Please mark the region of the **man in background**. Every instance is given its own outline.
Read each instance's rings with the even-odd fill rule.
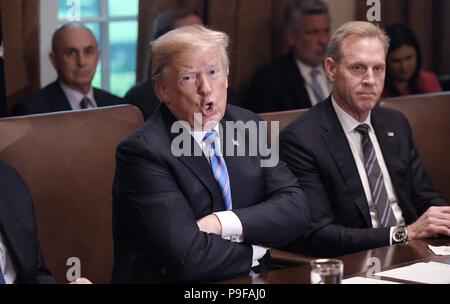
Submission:
[[[330,93],[331,85],[327,78],[323,65],[326,53],[326,48],[330,38],[330,18],[327,4],[320,0],[292,0],[284,11],[284,28],[286,40],[290,48],[290,52],[275,62],[256,73],[250,86],[246,107],[256,113],[282,111],[311,107],[323,101]]]
[[[52,39],[52,51],[49,56],[53,66],[57,72],[58,76],[57,80],[40,90],[36,93],[16,106],[13,111],[13,116],[85,109],[117,105],[126,102],[120,98],[102,90],[93,88],[92,83],[96,70],[100,55],[100,51],[96,40],[91,30],[81,23],[77,22],[72,22],[64,25],[55,32]]]

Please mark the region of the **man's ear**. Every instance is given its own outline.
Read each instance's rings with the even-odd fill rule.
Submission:
[[[52,53],[49,53],[49,59],[52,64],[52,65],[57,72],[58,70],[58,61],[57,56],[54,52],[50,52]]]
[[[336,62],[330,57],[327,57],[325,61],[325,70],[329,79],[333,82],[335,81],[335,78],[337,66]]]
[[[157,80],[154,84],[154,88],[159,97],[160,97],[165,104],[170,105],[170,100],[167,87],[163,81],[161,80]]]

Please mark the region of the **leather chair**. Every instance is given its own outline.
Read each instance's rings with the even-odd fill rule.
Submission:
[[[435,186],[447,201],[450,201],[450,97],[450,93],[435,93],[431,94],[414,95],[387,99],[382,102],[381,106],[395,109],[403,113],[408,119],[411,125],[412,130],[421,158],[423,165],[430,176]]]
[[[304,113],[310,109],[300,109],[298,110],[283,111],[277,112],[273,112],[263,113],[259,114],[262,119],[270,123],[274,121],[280,122],[279,123],[279,125],[280,131],[290,124],[292,122],[297,118],[301,116]],[[271,129],[269,125],[269,127],[269,132]]]
[[[113,258],[112,227],[112,195],[111,191],[115,166],[115,151],[117,144],[143,123],[142,113],[136,108],[128,105],[114,107],[11,118],[0,120],[0,158],[14,167],[21,175],[30,189],[33,199],[36,213],[40,244],[48,267],[58,282],[66,282],[66,274],[72,265],[65,265],[70,257],[79,258],[81,263],[81,276],[86,277],[95,283],[110,283]]]

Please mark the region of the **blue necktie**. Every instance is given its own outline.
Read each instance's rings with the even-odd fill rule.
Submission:
[[[6,284],[6,282],[1,268],[0,266],[0,284]]]
[[[382,172],[377,160],[373,146],[368,133],[370,127],[366,124],[361,124],[354,129],[362,135],[362,145],[366,171],[372,194],[373,202],[375,203],[379,219],[382,227],[396,226],[396,219],[392,209],[390,200],[389,200],[385,186]]]
[[[319,71],[317,67],[316,67],[311,70],[311,81],[313,92],[315,96],[318,103],[322,102],[325,99],[324,94],[317,77]]]
[[[223,199],[225,204],[226,210],[232,210],[232,205],[231,192],[228,171],[223,157],[221,153],[216,144],[217,134],[214,130],[211,131],[207,132],[202,141],[210,147],[208,156],[210,160],[211,169],[215,179],[218,184],[222,194]]]

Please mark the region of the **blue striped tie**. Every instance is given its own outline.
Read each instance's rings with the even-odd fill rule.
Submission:
[[[213,175],[217,182],[222,193],[222,196],[225,204],[226,210],[232,210],[232,205],[231,192],[228,171],[222,154],[216,145],[217,133],[214,130],[207,132],[203,139],[204,143],[210,146],[209,155],[210,163]]]
[[[4,276],[0,265],[0,285],[2,284],[6,284]]]
[[[323,101],[325,97],[322,89],[318,80],[317,76],[319,73],[319,68],[316,67],[311,70],[311,81],[313,92],[316,98],[318,104],[319,103]]]
[[[372,194],[372,198],[377,210],[379,219],[382,227],[396,226],[396,219],[391,206],[391,203],[388,197],[384,182],[383,175],[378,163],[373,145],[368,134],[369,128],[368,124],[362,124],[355,128],[355,130],[362,135],[362,144],[365,166],[366,171]]]

